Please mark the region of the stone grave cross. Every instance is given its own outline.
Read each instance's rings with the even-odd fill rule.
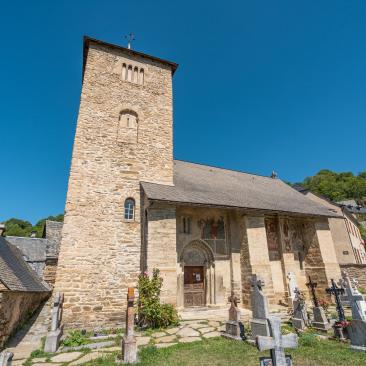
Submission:
[[[126,322],[126,327],[125,334],[122,341],[122,347],[123,359],[124,363],[135,363],[137,360],[137,344],[136,339],[134,335],[134,322],[135,318],[134,301],[135,297],[134,294],[134,290],[133,286],[128,288],[127,299]]]
[[[232,321],[236,321],[240,322],[240,311],[237,306],[238,302],[238,298],[233,294],[231,294],[231,295],[228,299],[231,304],[229,311],[229,320]]]
[[[221,335],[226,338],[238,340],[242,340],[241,335],[241,328],[242,324],[240,320],[241,314],[240,309],[237,307],[238,299],[234,294],[230,294],[232,295],[228,298],[228,300],[231,304],[230,308],[229,309],[229,319],[226,323],[226,328],[225,326],[226,331]]]
[[[313,302],[315,307],[319,307],[319,303],[316,295],[315,288],[317,287],[317,283],[312,281],[311,277],[309,275],[309,282],[305,285],[310,289],[312,296]]]
[[[288,305],[289,307],[293,307],[293,302],[295,298],[296,295],[295,290],[298,286],[297,285],[296,276],[294,272],[288,272],[287,276],[288,280]]]
[[[282,335],[281,330],[281,318],[274,316],[269,316],[267,320],[268,320],[270,331],[271,336],[256,336],[256,344],[259,351],[270,350],[271,354],[272,364],[274,366],[287,366],[286,358],[284,350],[286,348],[297,348],[298,344],[298,339],[297,335],[292,333],[286,335]]]
[[[345,321],[345,315],[344,310],[341,303],[340,295],[345,293],[343,292],[345,292],[343,288],[339,288],[336,284],[333,278],[331,281],[332,286],[326,289],[326,292],[331,295],[333,295],[335,296],[336,304],[336,309],[338,314],[339,320],[340,321]]]
[[[347,293],[348,299],[349,300],[352,312],[352,316],[353,320],[361,320],[366,321],[366,303],[363,295],[358,291],[357,286],[357,281],[353,281],[355,286],[353,287],[350,279],[346,271],[342,271],[342,282],[341,282]]]

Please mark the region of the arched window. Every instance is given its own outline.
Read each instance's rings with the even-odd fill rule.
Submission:
[[[125,220],[132,220],[134,219],[135,211],[135,200],[132,198],[128,198],[125,200],[124,209],[124,216]]]
[[[144,83],[144,69],[140,69],[139,82],[140,85],[143,85]]]
[[[122,80],[126,80],[127,78],[127,67],[125,63],[122,65]]]
[[[128,67],[127,76],[127,80],[131,82],[132,82],[132,67],[130,64]]]
[[[138,82],[138,69],[139,68],[135,67],[133,73],[133,82],[137,84]]]

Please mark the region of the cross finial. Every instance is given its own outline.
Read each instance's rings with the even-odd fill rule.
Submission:
[[[129,49],[131,49],[131,45],[132,41],[136,40],[135,39],[135,37],[134,33],[130,32],[132,33],[130,33],[127,35],[125,35],[125,40],[126,38],[128,42],[127,47]]]

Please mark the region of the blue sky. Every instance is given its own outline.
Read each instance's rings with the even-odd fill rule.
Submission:
[[[125,45],[124,35],[132,31],[137,35],[133,49],[180,63],[174,78],[174,152],[176,158],[266,175],[275,168],[281,178],[295,182],[324,168],[357,173],[365,169],[366,102],[366,1],[305,1],[282,0],[236,1],[108,1],[14,1],[2,2],[0,16],[1,51],[0,64],[1,131],[0,158],[2,169],[0,189],[0,222],[14,216],[34,222],[43,217],[63,211],[81,87],[82,38],[84,34],[110,42]]]

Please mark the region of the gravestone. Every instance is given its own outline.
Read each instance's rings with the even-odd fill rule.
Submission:
[[[350,344],[351,349],[352,349],[365,352],[366,350],[366,322],[362,320],[356,319],[352,320],[351,324],[347,329],[348,335],[350,339],[351,345]]]
[[[64,297],[62,293],[57,292],[54,299],[51,316],[51,330],[47,333],[45,342],[44,351],[46,352],[53,353],[57,351],[59,347],[60,341],[62,334],[61,317],[62,319],[62,306]]]
[[[292,272],[288,272],[287,276],[288,280],[288,305],[289,307],[293,307],[293,302],[295,298],[296,294],[295,292],[296,288],[298,288],[295,274]]]
[[[346,271],[342,271],[342,284],[347,294],[348,299],[352,312],[352,316],[353,320],[361,320],[366,321],[366,303],[363,295],[358,291],[357,286],[357,282],[352,283]]]
[[[13,353],[6,350],[5,350],[0,353],[0,366],[11,366],[12,364],[12,359],[14,355]]]
[[[281,320],[279,317],[271,316],[267,319],[269,326],[270,332],[270,336],[257,336],[256,340],[256,344],[259,351],[270,350],[271,354],[271,358],[265,357],[260,358],[260,366],[292,366],[292,360],[290,356],[286,356],[284,350],[286,348],[297,348],[298,344],[298,339],[297,335],[292,333],[286,335],[282,335],[281,330]]]
[[[264,282],[258,278],[256,274],[253,274],[251,280],[252,293],[251,294],[251,307],[252,311],[251,328],[252,337],[254,338],[259,335],[264,336],[269,336],[269,330],[268,323],[267,319],[269,315],[268,305],[268,301],[266,296],[263,292]]]
[[[310,290],[311,292],[313,304],[313,318],[312,325],[315,329],[326,332],[330,329],[330,324],[327,319],[324,310],[319,304],[319,302],[316,295],[315,288],[317,287],[317,283],[312,281],[311,277],[309,275],[309,282],[305,284]]]
[[[348,335],[350,339],[351,343],[351,348],[355,350],[362,351],[366,351],[366,305],[364,297],[357,289],[357,282],[352,283],[346,271],[342,271],[342,285],[345,289],[351,307],[352,313],[352,320],[351,324],[347,328]]]
[[[306,306],[305,299],[302,293],[296,287],[295,292],[295,298],[293,301],[293,312],[292,323],[295,329],[300,330],[304,330],[309,324],[309,320],[308,318]]]
[[[122,340],[122,351],[123,359],[124,363],[133,363],[137,362],[137,344],[136,339],[134,335],[134,321],[135,317],[134,304],[134,288],[130,287],[128,289],[127,300],[126,323],[126,327],[125,334]]]
[[[225,333],[222,334],[223,337],[236,340],[242,340],[241,334],[242,332],[243,326],[240,319],[241,315],[240,309],[237,306],[238,299],[232,294],[229,298],[228,300],[230,301],[231,305],[229,311],[229,320],[226,324],[226,329]]]

